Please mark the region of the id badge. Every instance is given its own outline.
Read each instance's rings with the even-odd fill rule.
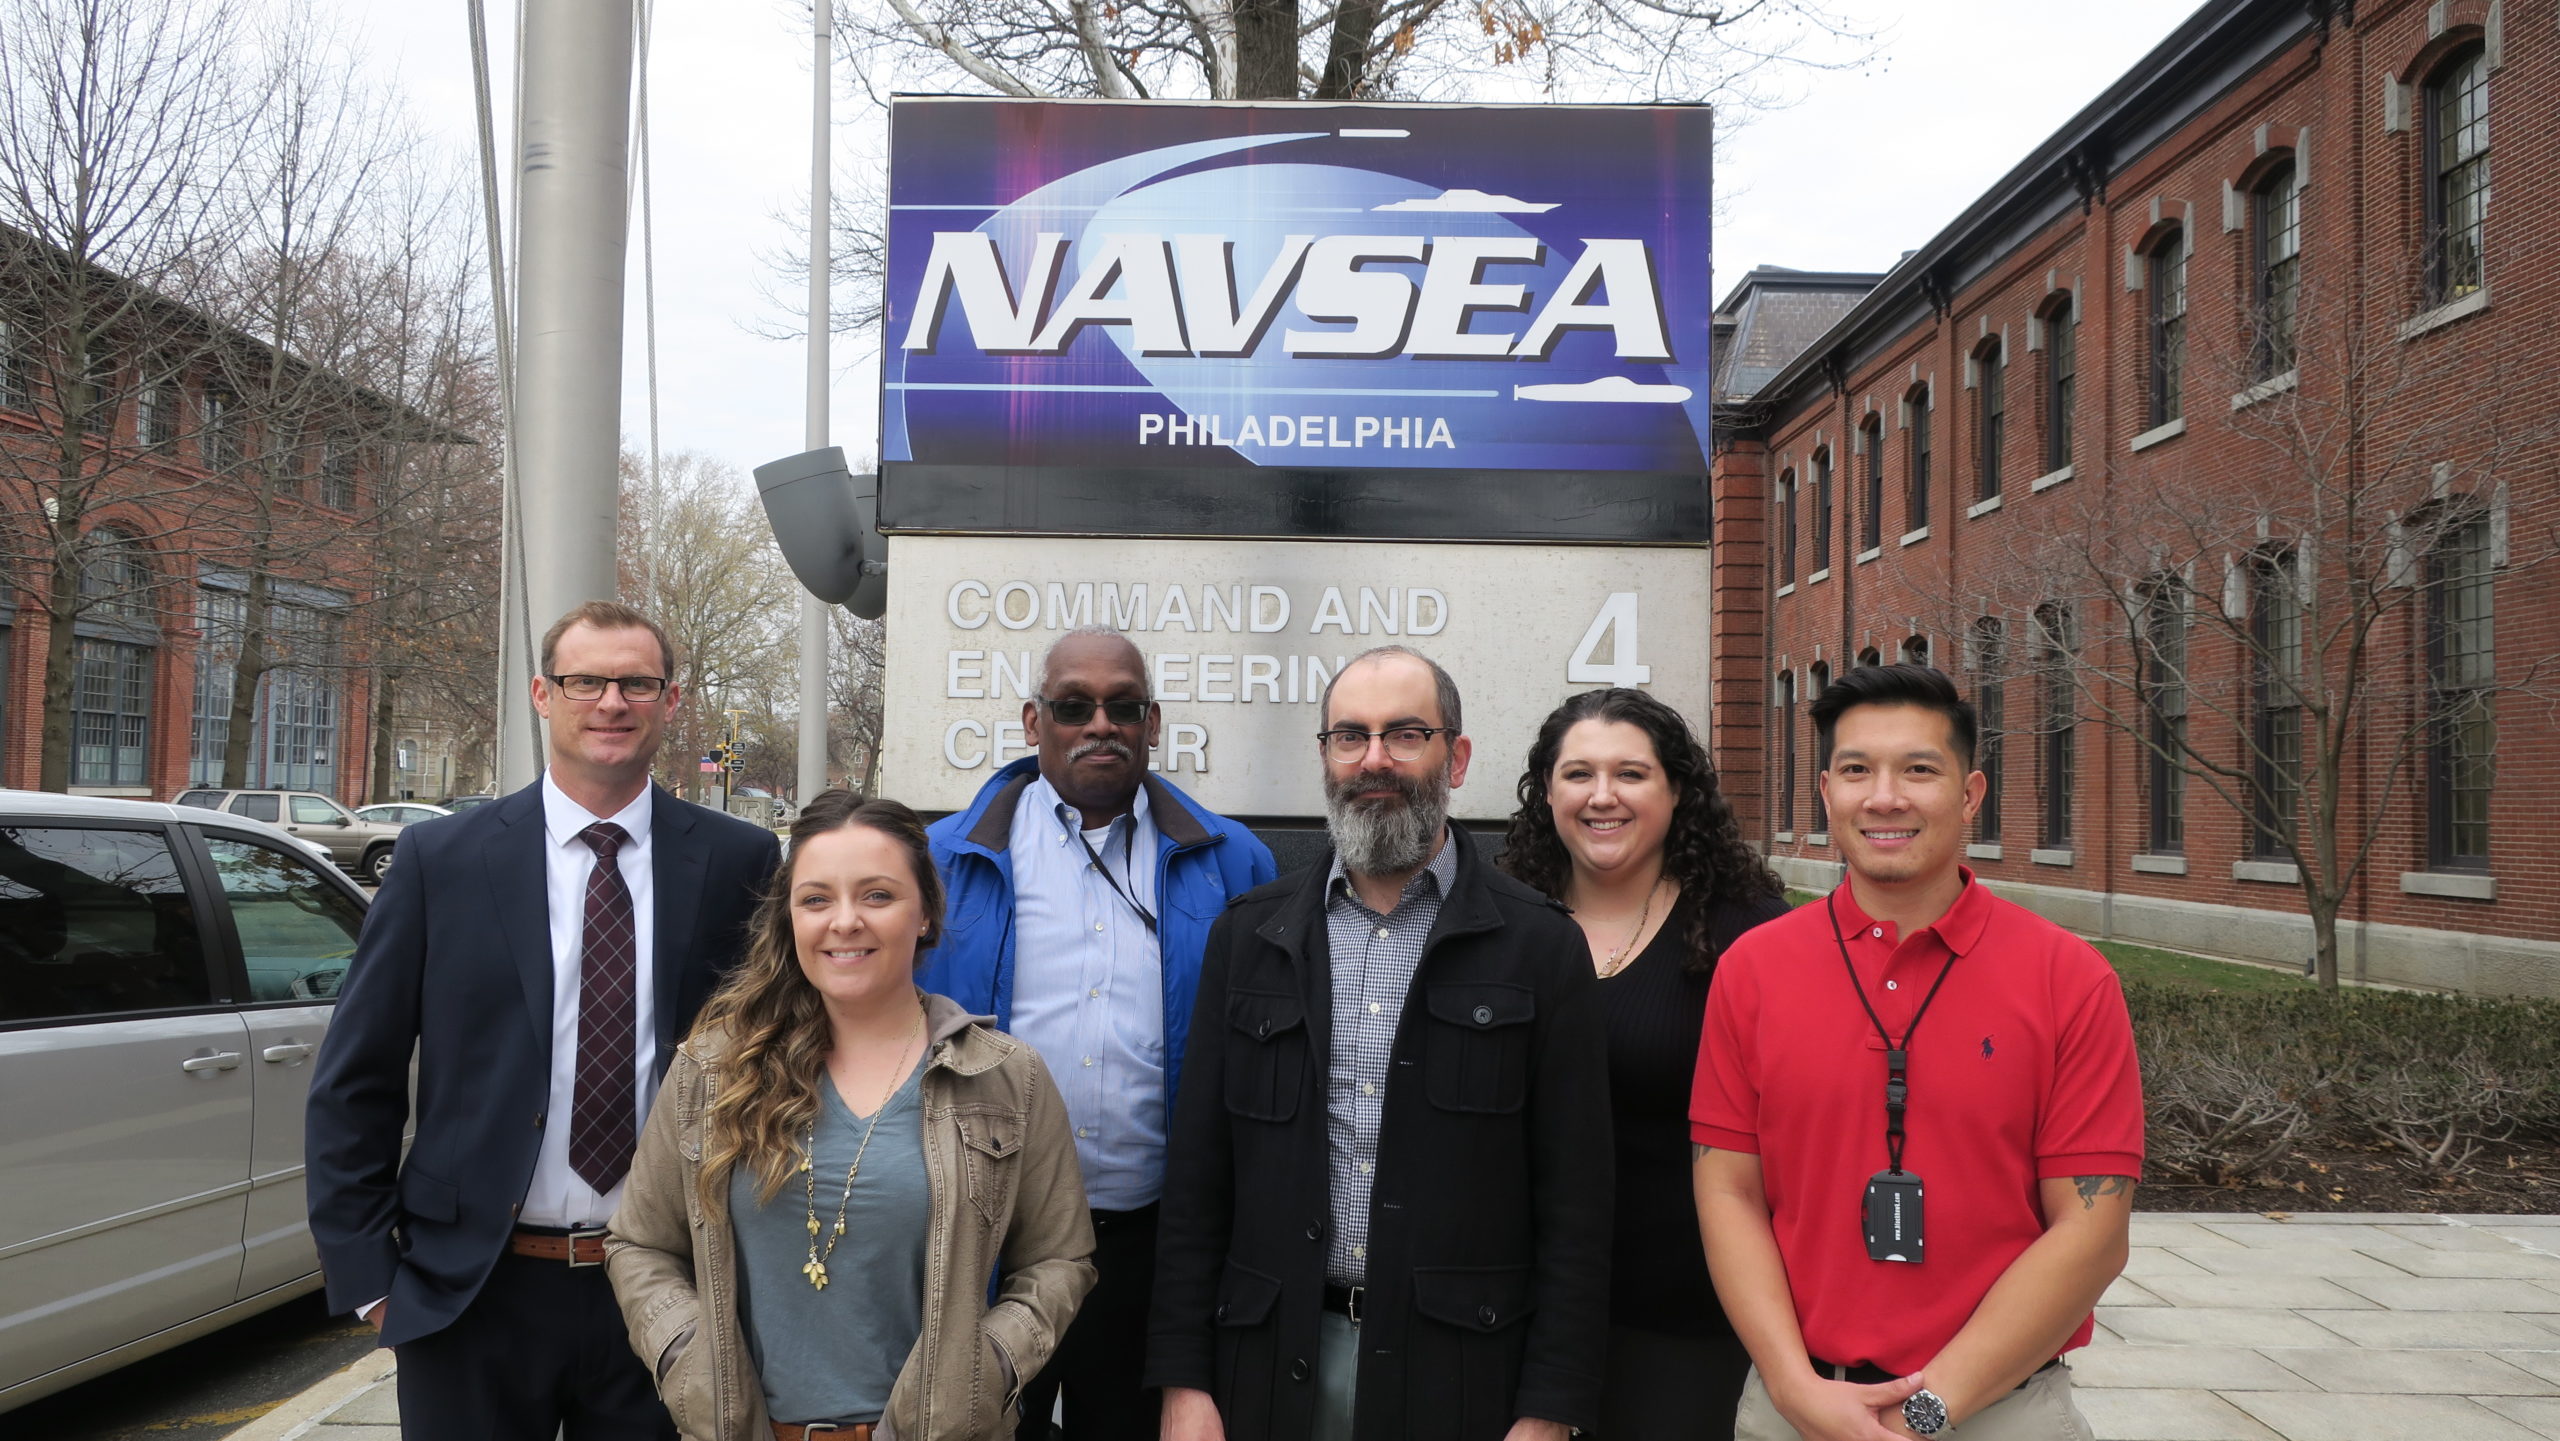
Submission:
[[[1924,1260],[1923,1184],[1915,1173],[1886,1170],[1871,1176],[1864,1193],[1863,1227],[1868,1256],[1872,1261],[1918,1263]]]

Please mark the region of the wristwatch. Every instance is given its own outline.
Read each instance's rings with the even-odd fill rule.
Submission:
[[[1916,1392],[1902,1403],[1902,1415],[1905,1423],[1914,1434],[1925,1437],[1937,1435],[1947,1427],[1948,1413],[1942,1398],[1925,1388]]]

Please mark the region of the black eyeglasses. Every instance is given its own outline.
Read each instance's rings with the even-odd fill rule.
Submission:
[[[1458,733],[1455,727],[1402,726],[1376,732],[1350,728],[1336,728],[1318,732],[1317,736],[1328,758],[1338,763],[1352,763],[1365,758],[1373,738],[1382,740],[1388,757],[1394,761],[1407,762],[1421,759],[1434,735]]]
[[[617,687],[625,701],[631,703],[653,703],[663,698],[669,685],[666,677],[644,675],[612,677],[583,674],[556,674],[546,677],[566,698],[582,701],[594,701],[602,698],[608,686]]]
[[[1113,726],[1133,726],[1143,721],[1150,703],[1142,699],[1116,699],[1100,702],[1079,696],[1054,699],[1043,699],[1039,702],[1057,722],[1070,726],[1080,726],[1090,722],[1098,705]]]

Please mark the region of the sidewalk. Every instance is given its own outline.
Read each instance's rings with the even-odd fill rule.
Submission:
[[[2560,1216],[2306,1215],[2281,1221],[2257,1215],[2141,1213],[2133,1221],[2131,1263],[2099,1307],[2096,1343],[2072,1356],[2081,1403],[2102,1441],[2560,1441]],[[390,1357],[369,1357],[233,1435],[232,1441],[399,1441]]]

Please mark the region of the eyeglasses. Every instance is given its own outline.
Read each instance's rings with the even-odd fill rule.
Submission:
[[[1408,762],[1420,759],[1436,734],[1457,734],[1456,727],[1401,726],[1377,732],[1346,728],[1337,728],[1318,732],[1317,736],[1328,758],[1338,763],[1356,762],[1366,757],[1372,738],[1382,740],[1388,757],[1393,761]]]
[[[546,677],[568,699],[593,702],[602,698],[608,686],[618,687],[624,701],[636,704],[658,702],[666,693],[668,682],[665,677],[644,675],[613,677],[583,674],[557,674]]]
[[[1040,702],[1054,719],[1063,725],[1080,726],[1089,723],[1098,705],[1112,725],[1119,726],[1132,726],[1144,721],[1150,702],[1140,699],[1117,699],[1100,702],[1079,696],[1055,699],[1044,699]]]

